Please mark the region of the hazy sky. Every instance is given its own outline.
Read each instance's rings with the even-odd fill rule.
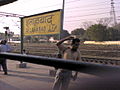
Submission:
[[[83,27],[84,23],[87,22],[94,22],[100,19],[101,18],[108,18],[110,17],[111,5],[111,0],[65,0],[65,4],[64,21],[64,29],[68,30],[70,32],[75,29],[78,28]],[[19,0],[15,2],[8,5],[1,6],[0,8],[0,12],[4,12],[17,14],[24,15],[26,16],[40,13],[54,10],[62,8],[63,0]],[[20,19],[18,18],[14,18],[2,16],[0,16],[0,32],[4,32],[5,30],[2,28],[5,26],[9,26],[11,31],[14,31],[16,33],[20,33]],[[116,14],[117,19],[120,19],[120,0],[114,0],[114,3]],[[119,22],[119,20],[116,21]]]

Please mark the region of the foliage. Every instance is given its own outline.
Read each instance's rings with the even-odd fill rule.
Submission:
[[[83,28],[78,28],[74,30],[70,33],[73,35],[75,35],[79,38],[83,38],[85,31]]]
[[[120,39],[119,37],[120,33],[120,31],[118,31],[118,30],[111,27],[110,26],[107,30],[108,38],[109,41],[115,41]]]
[[[68,31],[66,30],[62,30],[61,33],[61,39],[69,36],[70,35]]]
[[[101,19],[97,20],[98,24],[103,24],[101,25],[107,26],[111,23],[112,19],[110,18],[99,18]]]
[[[107,40],[107,27],[101,24],[96,24],[91,26],[87,29],[86,34],[87,35],[85,35],[87,39],[97,41],[103,41]]]
[[[115,29],[119,30],[120,32],[120,23],[119,23],[114,26],[112,27]]]

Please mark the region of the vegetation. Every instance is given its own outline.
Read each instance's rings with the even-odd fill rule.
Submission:
[[[86,38],[90,39],[88,40],[101,41],[105,41],[107,38],[107,30],[106,26],[104,26],[100,24],[97,24],[93,25],[87,29],[86,34]]]
[[[94,24],[90,26],[85,30],[81,28],[73,30],[71,33],[72,35],[76,35],[77,37],[85,40],[98,41],[116,41],[120,40],[120,24],[117,25],[112,27],[109,27],[102,24]]]
[[[82,39],[84,37],[85,31],[83,28],[78,28],[74,30],[70,33],[73,35],[76,35],[78,37],[76,38],[81,38]]]

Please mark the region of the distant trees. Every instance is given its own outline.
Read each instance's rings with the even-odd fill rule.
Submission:
[[[114,26],[112,27],[120,31],[120,23],[119,23]]]
[[[120,24],[117,25],[113,27],[108,27],[105,25],[98,23],[100,24],[96,24],[92,25],[85,30],[81,28],[76,29],[71,32],[72,35],[75,35],[79,38],[81,38],[85,40],[100,41],[113,41],[120,40]]]
[[[78,28],[74,30],[70,33],[73,35],[75,35],[79,38],[83,38],[85,31],[83,28]]]
[[[47,35],[48,39],[48,40],[52,37],[56,40],[58,40],[66,37],[70,35],[68,31],[67,30],[63,30],[62,29],[61,34],[59,34]]]
[[[69,36],[70,35],[68,31],[66,30],[62,30],[61,33],[61,39]]]
[[[97,21],[98,24],[101,24],[105,26],[111,25],[110,24],[112,20],[111,18],[101,18],[98,20]]]
[[[91,26],[87,29],[85,37],[86,35],[87,39],[97,41],[105,41],[107,38],[107,32],[106,34],[107,30],[107,27],[102,25],[103,24],[96,24]]]
[[[119,30],[112,28],[114,27],[110,27],[107,29],[107,33],[108,39],[109,41],[120,40],[119,36],[120,34]]]

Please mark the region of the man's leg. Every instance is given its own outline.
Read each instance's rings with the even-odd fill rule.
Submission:
[[[69,78],[64,78],[61,86],[61,90],[67,90],[70,82],[70,78],[68,77]]]
[[[0,65],[0,72],[1,70],[1,63]]]
[[[59,90],[61,85],[61,78],[58,74],[55,78],[54,85],[53,86],[53,90]]]
[[[72,72],[66,72],[64,75],[64,77],[62,81],[61,90],[67,90],[71,79]]]
[[[6,60],[5,58],[2,64],[3,70],[5,75],[7,75],[7,67]]]

